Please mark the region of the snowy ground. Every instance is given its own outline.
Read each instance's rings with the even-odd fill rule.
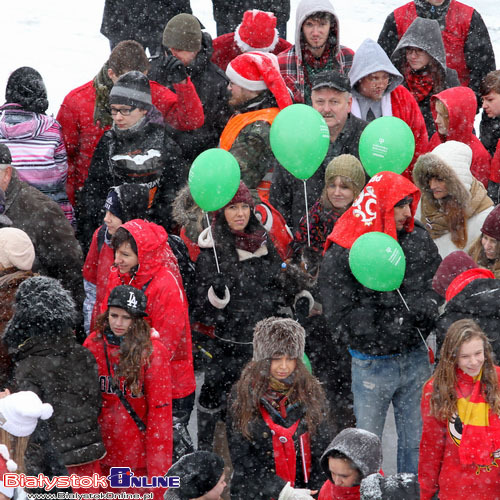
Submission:
[[[10,73],[20,66],[32,66],[40,72],[46,83],[50,105],[49,113],[56,114],[64,97],[69,91],[93,78],[109,55],[108,40],[99,33],[104,2],[100,0],[53,0],[49,1],[31,0],[8,1],[0,0],[0,18],[2,22],[2,42],[0,48],[0,103],[3,102],[5,86]],[[340,21],[340,39],[342,44],[356,50],[362,41],[368,37],[376,40],[386,17],[394,8],[402,4],[404,0],[386,0],[380,3],[369,0],[332,0]],[[500,65],[500,13],[497,0],[467,1],[480,12],[489,30],[495,50],[498,65]],[[395,434],[392,412],[384,436],[384,470],[388,473],[395,473]],[[213,20],[211,2],[204,0],[190,0],[193,10],[211,34],[215,37],[215,24]],[[292,0],[292,18],[288,24],[288,40],[293,41],[295,26],[294,12],[299,0]]]

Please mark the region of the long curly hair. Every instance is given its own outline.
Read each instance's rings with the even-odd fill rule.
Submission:
[[[497,374],[493,359],[492,349],[488,339],[477,323],[470,319],[463,319],[453,323],[448,330],[441,351],[440,360],[433,375],[433,391],[430,398],[430,413],[438,419],[449,420],[457,411],[457,396],[456,392],[457,378],[456,370],[458,357],[461,347],[465,343],[476,338],[482,340],[484,348],[484,363],[482,369],[481,383],[485,400],[489,405],[494,413],[500,415],[500,388]]]
[[[269,383],[271,359],[256,361],[250,361],[244,368],[240,378],[236,385],[236,397],[230,409],[234,420],[234,427],[248,439],[252,439],[249,424],[254,420],[261,418],[259,408],[261,403],[261,399],[268,389]],[[324,390],[317,379],[309,373],[302,360],[298,359],[294,374],[294,378],[289,395],[290,401],[300,401],[306,408],[305,418],[309,432],[313,433],[321,421],[326,418],[327,406]]]
[[[500,244],[497,244],[496,251],[496,255],[494,260],[492,261],[487,258],[482,243],[483,234],[481,233],[471,246],[468,251],[468,253],[478,266],[491,270],[495,275],[496,279],[500,277]]]
[[[149,361],[153,350],[150,333],[151,328],[144,318],[132,317],[132,324],[126,333],[120,346],[119,361],[117,369],[113,377],[114,383],[119,387],[119,379],[123,377],[133,396],[140,396],[142,393],[143,373],[143,369],[149,365]],[[97,334],[98,338],[103,338],[104,332],[109,328],[109,309],[97,317],[96,324]]]

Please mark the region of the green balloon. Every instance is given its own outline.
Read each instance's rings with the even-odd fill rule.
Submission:
[[[370,177],[382,171],[391,171],[400,174],[406,169],[411,162],[415,151],[415,141],[413,133],[409,126],[402,120],[395,117],[385,116],[372,121],[364,130],[361,135],[359,143],[359,152],[361,163]]]
[[[237,191],[240,183],[240,167],[235,157],[229,152],[225,150],[216,148],[212,148],[205,151],[196,157],[191,166],[189,173],[188,182],[191,194],[197,205],[205,211],[214,211],[220,209],[232,199]]]
[[[308,371],[312,374],[312,367],[309,358],[305,352],[303,358],[303,363]]]
[[[327,153],[330,142],[329,129],[320,113],[310,106],[303,104],[293,104],[283,109],[275,118],[270,129],[270,143],[273,154],[282,166],[298,179],[304,180],[310,178],[322,163]]]
[[[400,245],[393,237],[381,232],[371,232],[363,235],[356,239],[350,250],[349,257],[349,265],[352,273],[359,282],[364,286],[376,291],[392,291],[397,289],[401,284],[405,275],[406,261],[404,253]]]

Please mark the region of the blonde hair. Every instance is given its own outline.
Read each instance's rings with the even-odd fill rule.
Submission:
[[[29,436],[20,437],[14,436],[2,428],[0,428],[0,442],[6,446],[9,452],[10,458],[17,464],[17,468],[16,473],[25,473],[25,466],[24,457],[29,440]]]

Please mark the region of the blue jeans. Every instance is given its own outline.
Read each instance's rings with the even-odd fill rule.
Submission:
[[[422,424],[420,405],[423,384],[431,376],[431,369],[426,351],[420,349],[412,352],[385,359],[370,359],[364,360],[352,357],[352,391],[354,398],[354,410],[358,427],[373,432],[381,439],[388,409],[391,402],[393,403],[398,440],[397,453],[397,466],[398,472],[418,473],[418,458]]]

